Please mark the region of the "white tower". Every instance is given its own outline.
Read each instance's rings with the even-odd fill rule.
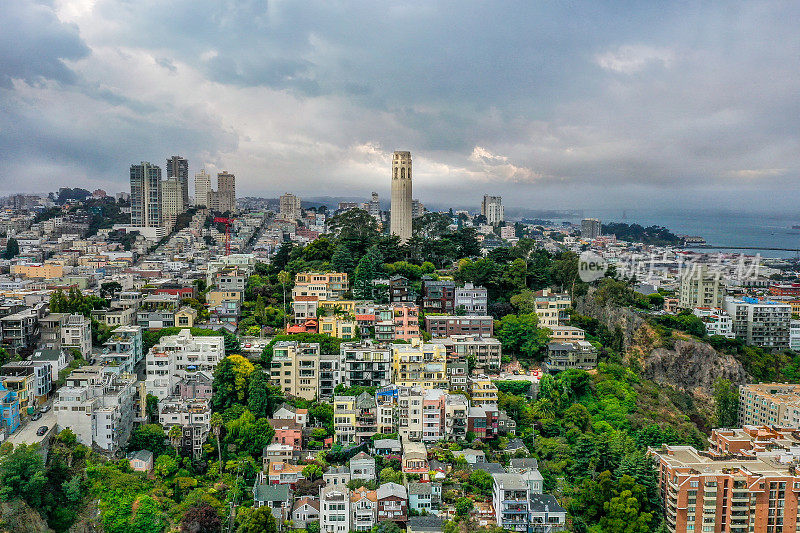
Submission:
[[[401,243],[405,243],[412,237],[412,160],[410,151],[395,151],[393,155],[392,166],[391,213],[390,230],[391,234],[399,236]]]

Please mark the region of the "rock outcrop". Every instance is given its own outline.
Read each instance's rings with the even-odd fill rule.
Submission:
[[[601,305],[593,295],[596,291],[593,287],[588,294],[576,298],[575,309],[578,313],[594,318],[607,327],[610,332],[615,332],[618,328],[622,335],[624,348],[628,349],[634,344],[637,331],[645,324],[644,318],[631,309],[615,305],[609,302]]]
[[[0,502],[0,531],[7,531],[17,533],[51,533],[54,531],[47,524],[40,514],[30,507],[23,501],[19,499],[15,499],[7,502]]]
[[[748,382],[748,376],[741,363],[731,356],[718,352],[708,344],[694,339],[677,339],[674,343],[674,348],[660,347],[653,350],[641,360],[643,375],[657,383],[668,384],[689,393],[711,394],[715,380],[720,377],[729,380],[736,385]]]

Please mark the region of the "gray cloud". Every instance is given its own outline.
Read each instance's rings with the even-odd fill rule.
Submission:
[[[89,6],[77,0],[61,0],[55,9],[27,2],[14,3],[13,15],[23,30],[38,22],[46,30],[0,41],[0,59],[13,55],[31,59],[12,62],[0,72],[0,106],[15,108],[1,124],[0,189],[9,190],[23,183],[51,183],[59,167],[123,190],[128,163],[183,152],[197,171],[201,165],[236,171],[242,193],[267,194],[282,192],[288,180],[300,194],[366,194],[374,188],[387,193],[385,154],[394,149],[412,149],[417,167],[415,191],[429,201],[476,202],[482,192],[499,192],[521,206],[624,205],[632,201],[674,203],[674,198],[716,198],[729,203],[748,197],[747,205],[772,205],[773,192],[798,179],[800,83],[796,65],[800,44],[793,22],[800,17],[800,6],[790,2],[730,2],[723,5],[604,2],[561,4],[546,2],[412,2],[391,6],[367,2],[220,2],[216,0],[136,1],[98,0]],[[794,192],[778,199],[790,206],[798,200]]]

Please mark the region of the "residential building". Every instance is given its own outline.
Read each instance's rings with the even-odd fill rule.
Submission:
[[[404,441],[421,441],[423,434],[423,422],[422,411],[424,391],[420,386],[414,387],[394,387],[397,395],[397,431],[400,437]]]
[[[494,384],[491,379],[484,375],[479,375],[474,378],[469,378],[469,390],[473,404],[479,406],[492,407],[496,408],[498,400],[498,389]]]
[[[136,379],[135,375],[109,373],[97,366],[85,366],[75,370],[67,377],[65,385],[60,388],[53,407],[58,427],[71,429],[76,435],[78,442],[87,446],[96,446],[105,451],[113,452],[127,445],[134,419],[136,388]]]
[[[679,307],[686,309],[692,309],[697,307],[718,308],[723,307],[724,289],[720,271],[708,269],[707,265],[693,265],[682,273],[680,281],[679,298]]]
[[[488,310],[488,290],[484,287],[476,287],[471,283],[465,283],[464,287],[455,288],[454,301],[454,310],[462,311],[467,315],[486,315]]]
[[[499,196],[484,195],[481,205],[481,213],[486,219],[486,223],[492,225],[497,225],[504,221],[504,207],[502,204],[502,198]]]
[[[275,519],[278,530],[282,530],[284,522],[290,518],[290,513],[292,506],[292,494],[291,487],[286,484],[269,484],[261,482],[263,477],[258,476],[253,488],[254,508],[266,507],[270,509],[271,513]]]
[[[211,375],[219,362],[225,357],[224,336],[192,336],[189,329],[183,329],[176,335],[162,337],[146,356],[146,391],[161,399],[168,398],[180,380],[198,372],[202,372]]]
[[[780,350],[789,348],[790,334],[791,304],[746,297],[739,299],[732,297],[726,297],[723,306],[725,310],[731,318],[733,334],[747,344],[768,349]]]
[[[152,295],[145,298],[137,312],[137,325],[145,329],[158,329],[175,326],[175,314],[180,308],[180,301],[178,297],[174,295],[164,294],[162,295]]]
[[[389,521],[400,522],[406,522],[408,518],[408,499],[406,487],[392,482],[380,485],[376,492],[378,502],[377,509],[377,522]]]
[[[560,506],[558,502],[554,496],[547,494],[537,494],[531,493],[529,503],[530,514],[528,531],[532,533],[551,533],[566,530],[566,510]]]
[[[353,490],[350,494],[351,524],[352,531],[371,531],[377,520],[377,491],[373,490],[368,490],[363,486]]]
[[[353,340],[358,334],[356,321],[352,319],[333,315],[331,316],[323,316],[318,319],[319,332],[338,338],[345,340]]]
[[[174,312],[174,326],[180,328],[192,328],[197,318],[197,311],[191,307],[186,306],[181,308]]]
[[[0,339],[3,348],[14,354],[36,346],[39,339],[40,330],[39,325],[39,314],[36,309],[30,308],[0,318]]]
[[[451,362],[449,359],[446,368],[450,391],[461,391],[465,392],[469,390],[469,385],[468,381],[469,377],[469,364],[466,362]]]
[[[296,341],[278,341],[273,348],[273,355],[270,367],[270,380],[287,395],[311,400],[316,398],[318,394],[319,379],[320,349],[319,343],[303,343]]]
[[[62,349],[56,349],[42,348],[36,350],[30,358],[34,365],[45,363],[49,364],[51,368],[51,383],[57,382],[59,373],[66,368],[68,364],[72,359],[71,355]]]
[[[132,470],[136,472],[150,473],[152,471],[154,464],[154,457],[152,452],[148,450],[141,450],[127,454],[127,458]]]
[[[294,446],[286,444],[281,444],[277,442],[274,442],[263,448],[262,453],[262,468],[266,470],[271,462],[284,462],[288,463],[294,461],[295,457],[295,450]]]
[[[379,388],[391,384],[392,366],[392,353],[390,349],[379,347],[371,342],[366,341],[359,343],[342,343],[340,347],[341,371],[342,383],[347,387],[358,386]]]
[[[292,290],[292,298],[295,299],[299,296],[316,296],[321,300],[340,300],[349,289],[348,274],[344,273],[329,272],[325,273],[311,273],[298,273],[295,277],[295,286]]]
[[[143,349],[143,340],[140,326],[119,326],[114,330],[109,338],[104,344],[105,347],[102,352],[98,357],[100,365],[114,368],[117,373],[135,373],[135,366],[144,358]]]
[[[589,341],[577,341],[568,343],[556,342],[547,343],[547,354],[545,362],[545,367],[548,371],[553,372],[562,371],[574,368],[586,370],[594,369],[597,365],[597,350]]]
[[[78,350],[84,359],[88,359],[91,353],[92,347],[91,323],[86,317],[80,314],[71,314],[61,328],[61,346],[65,349],[74,349]]]
[[[300,219],[302,215],[301,206],[301,199],[293,194],[287,193],[279,197],[279,214],[281,219],[292,222]]]
[[[308,496],[298,498],[294,503],[291,512],[291,518],[294,528],[305,529],[309,523],[319,521],[320,517],[320,500]]]
[[[406,277],[396,274],[389,278],[388,282],[389,298],[390,303],[412,303],[416,301],[416,294],[411,287],[409,280]]]
[[[298,296],[300,295],[294,297],[292,304],[292,318],[295,323],[301,323],[308,319],[316,319],[319,300],[318,296]]]
[[[445,433],[448,437],[457,440],[465,440],[468,427],[469,410],[470,410],[469,402],[465,396],[460,394],[448,394],[445,400]]]
[[[183,157],[175,155],[166,160],[166,170],[167,178],[175,178],[179,186],[179,195],[180,203],[184,206],[184,210],[189,204],[189,183],[188,160]]]
[[[16,392],[9,390],[0,383],[0,431],[6,437],[16,430],[20,423],[20,411],[19,398]]]
[[[710,336],[715,335],[719,335],[728,338],[734,338],[731,318],[722,308],[693,308],[693,314],[701,319],[704,323],[706,330],[706,334]]]
[[[800,427],[800,385],[794,384],[768,383],[739,385],[739,421],[741,425],[791,427]]]
[[[410,440],[403,440],[402,470],[404,473],[419,474],[428,474],[429,468],[427,457],[427,450],[425,444]]]
[[[425,344],[417,340],[412,340],[411,344],[392,344],[393,368],[393,380],[396,385],[403,387],[419,386],[425,389],[446,388],[448,382],[446,374],[446,351],[442,344],[435,343]]]
[[[148,162],[142,162],[137,165],[131,165],[130,169],[131,203],[131,224],[135,227],[158,227],[162,226],[161,197],[161,168]]]
[[[411,153],[407,151],[395,151],[393,155],[392,164],[391,195],[390,220],[390,234],[399,236],[401,244],[405,243],[412,237],[412,222],[413,218],[412,207],[412,162]]]
[[[580,328],[572,326],[552,325],[547,327],[550,331],[550,340],[558,342],[572,342],[585,340],[585,331]]]
[[[800,320],[790,320],[790,349],[796,351],[800,351]]]
[[[330,466],[327,471],[323,474],[323,481],[325,482],[325,486],[338,486],[343,487],[349,483],[351,479],[349,470],[347,466],[343,466],[339,467],[335,466]]]
[[[70,315],[69,313],[49,313],[39,319],[40,337],[40,346],[53,349],[61,349],[62,329]]]
[[[5,388],[16,393],[18,397],[20,409],[26,410],[31,408],[35,408],[46,401],[52,388],[52,364],[47,361],[38,361],[24,360],[4,364],[0,369],[0,380]]]
[[[259,473],[259,477],[267,479],[270,485],[274,485],[279,484],[288,485],[293,489],[297,482],[305,478],[302,473],[304,465],[296,465],[278,461],[270,463],[266,473]]]
[[[492,497],[495,513],[496,525],[506,530],[515,531],[529,531],[530,525],[530,501],[531,495],[528,485],[520,474],[508,473],[492,474],[493,482]]]
[[[538,319],[538,326],[548,328],[561,325],[569,318],[568,311],[571,306],[571,299],[568,293],[555,293],[549,289],[543,289],[534,293],[535,303],[535,309]]]
[[[423,400],[422,419],[422,442],[435,442],[444,439],[446,435],[445,410],[445,405],[447,394],[444,390],[436,389],[431,389],[424,392]]]
[[[178,380],[172,395],[182,399],[210,399],[212,395],[212,378],[210,374],[202,371],[198,371],[187,375]]]
[[[289,446],[298,451],[302,449],[303,441],[303,427],[294,420],[290,419],[270,419],[270,426],[274,429],[275,433],[273,437],[273,443]]]
[[[185,212],[186,206],[183,202],[183,198],[182,183],[175,177],[171,177],[160,182],[161,191],[162,213],[162,223],[167,232],[172,231],[175,225],[178,215]]]
[[[351,520],[349,491],[346,486],[341,486],[340,485],[323,487],[320,492],[320,529],[321,533],[348,533],[351,529]]]
[[[425,318],[425,329],[434,337],[449,337],[455,335],[478,335],[484,337],[491,337],[493,334],[493,318],[490,316],[459,316],[437,315],[427,315]]]
[[[211,193],[212,201],[212,209],[224,213],[234,213],[236,209],[235,175],[226,171],[217,174],[217,191]]]
[[[785,458],[800,455],[800,431],[797,427],[787,428],[778,426],[754,425],[745,425],[740,428],[714,428],[709,439],[710,447],[709,452],[719,457],[756,457],[774,454],[784,462],[791,462],[792,458],[787,461]]]
[[[408,503],[409,509],[421,514],[438,515],[441,501],[441,483],[432,482],[430,483],[419,483],[413,482],[408,484]]]
[[[294,420],[299,425],[304,428],[307,426],[308,420],[308,409],[297,408],[284,402],[273,414],[273,419],[282,420]]]
[[[455,310],[455,296],[456,288],[454,280],[423,280],[422,285],[422,308],[427,313],[435,313],[452,314]]]
[[[448,368],[451,363],[472,361],[476,371],[487,373],[495,373],[499,372],[502,360],[502,345],[499,340],[491,337],[484,337],[477,335],[455,335],[436,340],[444,346],[447,354]]]
[[[599,219],[593,218],[586,218],[581,221],[581,238],[585,240],[593,240],[597,238],[602,234],[601,223]]]
[[[400,440],[396,439],[375,439],[372,444],[373,450],[375,455],[384,457],[389,456],[400,457],[402,452],[402,446]]]
[[[181,429],[181,437],[179,448],[183,456],[201,457],[203,450],[203,445],[206,441],[211,428],[210,423],[211,411],[208,399],[182,399],[178,397],[172,397],[159,401],[159,422],[168,433],[170,427],[178,425]]]
[[[473,433],[475,437],[481,439],[494,438],[499,433],[499,412],[496,405],[487,404],[482,406],[474,405],[469,408],[467,422],[467,431]]]
[[[696,531],[767,532],[797,532],[798,496],[800,489],[800,477],[791,464],[783,464],[773,457],[741,458],[718,458],[689,446],[663,446],[649,449],[649,454],[656,459],[659,485],[668,530],[677,533],[688,533]]]

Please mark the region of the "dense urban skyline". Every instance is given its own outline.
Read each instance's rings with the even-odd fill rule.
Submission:
[[[415,195],[427,203],[476,204],[483,193],[504,195],[509,206],[570,208],[645,205],[704,207],[711,201],[734,208],[758,209],[793,206],[795,194],[776,194],[797,180],[799,80],[795,66],[800,42],[792,23],[799,18],[797,4],[749,2],[710,6],[590,3],[568,7],[540,4],[483,4],[332,7],[326,3],[221,5],[217,3],[177,2],[166,11],[161,4],[66,1],[13,3],[4,10],[9,30],[0,46],[5,65],[0,84],[2,166],[0,192],[49,191],[54,183],[125,191],[129,164],[145,160],[160,162],[176,152],[189,158],[191,176],[205,166],[208,172],[235,170],[241,195],[278,196],[289,179],[299,195],[366,196],[374,189],[389,197],[387,170],[393,150],[411,150],[415,155]]]

